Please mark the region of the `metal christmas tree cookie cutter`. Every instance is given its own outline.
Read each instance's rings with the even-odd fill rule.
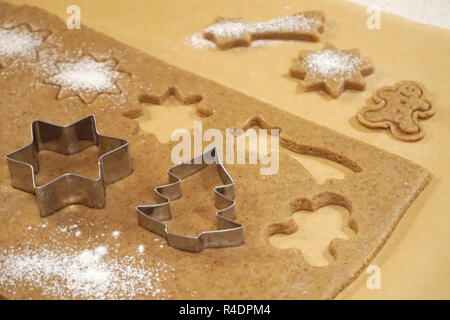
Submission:
[[[144,205],[136,207],[138,220],[140,226],[166,239],[169,245],[178,249],[193,252],[198,252],[205,248],[213,248],[235,246],[240,245],[244,243],[243,230],[243,225],[234,221],[235,217],[234,182],[232,178],[225,168],[220,158],[216,147],[213,148],[187,162],[176,165],[168,169],[169,180],[169,184],[155,187],[154,191],[158,196],[160,203],[152,205]],[[224,185],[214,187],[215,199],[215,205],[218,210],[216,213],[218,229],[213,231],[204,231],[195,237],[172,233],[168,232],[168,226],[161,221],[171,220],[170,201],[181,198],[181,180],[190,176],[208,167],[210,165],[216,165]]]
[[[129,152],[129,142],[126,140],[103,135],[98,132],[95,115],[90,115],[74,123],[66,126],[60,126],[38,120],[33,121],[31,125],[32,143],[6,156],[11,178],[12,186],[21,190],[35,194],[41,217],[46,217],[71,204],[82,204],[95,208],[103,208],[105,204],[105,187],[127,176],[133,172]],[[39,170],[38,153],[42,150],[49,150],[66,155],[78,153],[94,145],[98,146],[100,155],[98,160],[99,178],[91,178],[69,173],[60,176],[40,186],[36,185],[35,175]]]

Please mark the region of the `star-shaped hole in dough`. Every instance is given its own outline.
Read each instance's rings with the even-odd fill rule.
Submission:
[[[119,61],[112,59],[102,61],[98,61],[89,55],[84,55],[79,61],[73,62],[60,62],[56,64],[59,73],[52,76],[47,83],[61,87],[57,95],[57,99],[63,99],[68,97],[77,96],[86,104],[92,103],[99,94],[120,94],[121,91],[116,82],[122,77],[122,73],[115,69]]]
[[[17,58],[23,58],[36,61],[38,58],[38,49],[43,47],[43,42],[52,34],[48,31],[33,31],[26,23],[12,28],[0,28],[0,70],[9,67]]]
[[[372,73],[374,68],[370,61],[360,58],[359,49],[340,50],[330,44],[326,44],[322,49],[315,51],[306,50],[300,51],[299,58],[290,69],[290,75],[302,80],[306,90],[324,90],[334,98],[338,98],[345,89],[364,90],[366,86],[364,77]]]

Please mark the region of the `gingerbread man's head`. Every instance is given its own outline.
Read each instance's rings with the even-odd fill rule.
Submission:
[[[403,95],[407,97],[421,97],[422,95],[422,90],[420,87],[413,83],[409,82],[404,82],[406,83],[401,84],[399,88],[399,92]]]

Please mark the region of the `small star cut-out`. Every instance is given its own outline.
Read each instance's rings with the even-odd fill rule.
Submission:
[[[121,72],[116,70],[117,60],[111,59],[104,61],[97,61],[89,55],[84,55],[79,61],[73,62],[61,62],[56,64],[59,73],[53,75],[47,83],[61,87],[57,95],[57,99],[63,99],[68,97],[77,96],[86,104],[92,103],[99,94],[120,94],[121,91],[115,82],[121,77]]]
[[[48,31],[32,31],[28,25],[24,24],[11,28],[0,28],[0,69],[9,67],[14,61],[20,57],[36,61],[38,58],[38,49],[42,47],[44,41],[52,34]]]
[[[306,50],[300,51],[299,58],[290,69],[290,75],[303,80],[303,84],[306,90],[324,90],[334,98],[338,98],[345,89],[365,90],[366,84],[364,77],[372,73],[374,68],[370,61],[360,58],[359,49],[340,50],[330,44],[326,44],[322,49],[315,51]]]

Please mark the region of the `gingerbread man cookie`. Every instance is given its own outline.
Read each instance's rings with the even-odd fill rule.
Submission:
[[[359,49],[340,50],[330,44],[325,44],[322,49],[315,51],[306,50],[300,51],[299,57],[299,61],[296,60],[290,70],[290,75],[302,80],[306,90],[318,90],[323,89],[334,98],[338,98],[345,89],[365,90],[366,84],[364,77],[372,73],[374,68],[370,61],[360,58]]]
[[[431,103],[427,96],[426,90],[423,85],[414,81],[407,80],[399,82],[394,86],[386,86],[378,89],[367,106],[362,108],[357,114],[358,121],[365,126],[371,128],[389,128],[393,136],[400,140],[409,141],[418,141],[424,137],[424,133],[418,119],[426,119],[431,117],[434,113]]]

